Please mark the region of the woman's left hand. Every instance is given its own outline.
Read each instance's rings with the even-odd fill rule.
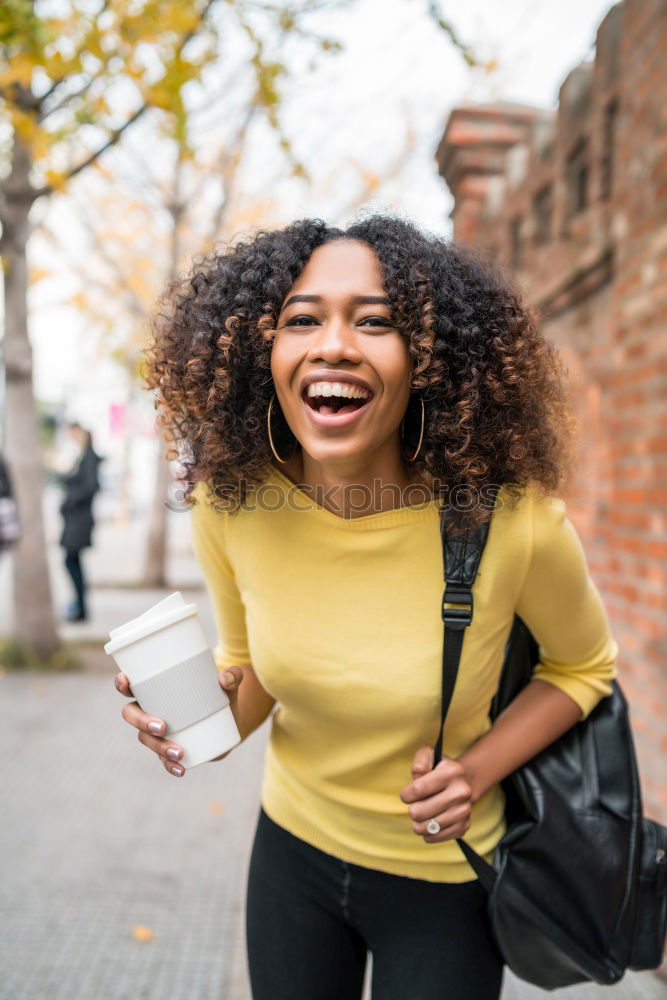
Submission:
[[[472,791],[469,778],[462,763],[458,760],[444,755],[438,765],[433,769],[433,747],[423,746],[417,752],[413,760],[412,773],[413,781],[400,791],[400,799],[409,805],[408,812],[412,821],[413,831],[430,844],[462,837],[469,828],[471,823]],[[432,818],[436,820],[441,828],[438,834],[428,834],[427,825]]]

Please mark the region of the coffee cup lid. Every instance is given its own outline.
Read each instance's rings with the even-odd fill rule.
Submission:
[[[161,600],[139,616],[109,631],[110,641],[103,646],[105,651],[109,656],[122,648],[156,631],[192,615],[197,613],[197,605],[193,603],[186,603],[180,592],[175,592]]]

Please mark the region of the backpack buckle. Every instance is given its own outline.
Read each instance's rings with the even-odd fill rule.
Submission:
[[[473,612],[473,597],[470,589],[463,589],[459,586],[447,584],[445,588],[442,605],[442,620],[450,629],[461,630],[471,624]],[[463,605],[463,607],[451,608],[446,608],[445,603]]]

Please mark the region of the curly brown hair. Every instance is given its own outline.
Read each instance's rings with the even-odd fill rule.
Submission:
[[[445,500],[454,486],[480,496],[488,484],[506,485],[509,502],[517,501],[530,481],[548,495],[561,491],[571,475],[574,420],[567,393],[561,360],[556,347],[541,334],[538,312],[526,304],[510,277],[484,255],[456,242],[419,230],[412,222],[392,214],[374,214],[342,230],[317,218],[297,220],[278,230],[262,230],[204,258],[196,259],[188,276],[169,285],[155,314],[144,369],[145,388],[154,390],[158,421],[167,444],[166,458],[183,462],[186,503],[197,481],[204,480],[225,492],[232,510],[243,508],[249,485],[256,486],[265,479],[271,459],[266,417],[273,390],[270,362],[272,338],[283,300],[315,249],[330,240],[346,238],[365,242],[377,255],[394,322],[408,341],[412,364],[411,384],[424,400],[426,429],[420,454],[412,466],[427,485]],[[280,454],[288,454],[295,439],[279,411],[272,420],[273,441]],[[463,527],[484,522],[490,516],[484,504],[458,505],[454,519]]]

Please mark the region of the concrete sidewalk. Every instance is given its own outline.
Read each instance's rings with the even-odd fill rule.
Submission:
[[[0,911],[0,999],[5,1000],[165,1000],[248,1000],[242,920],[243,882],[256,814],[265,731],[258,732],[225,761],[200,766],[179,779],[167,774],[152,753],[141,747],[119,715],[124,701],[114,690],[112,670],[108,675],[5,675],[0,678],[0,742],[3,764],[3,821],[0,837],[3,865]],[[132,929],[146,926],[155,934],[151,941],[136,940]]]

